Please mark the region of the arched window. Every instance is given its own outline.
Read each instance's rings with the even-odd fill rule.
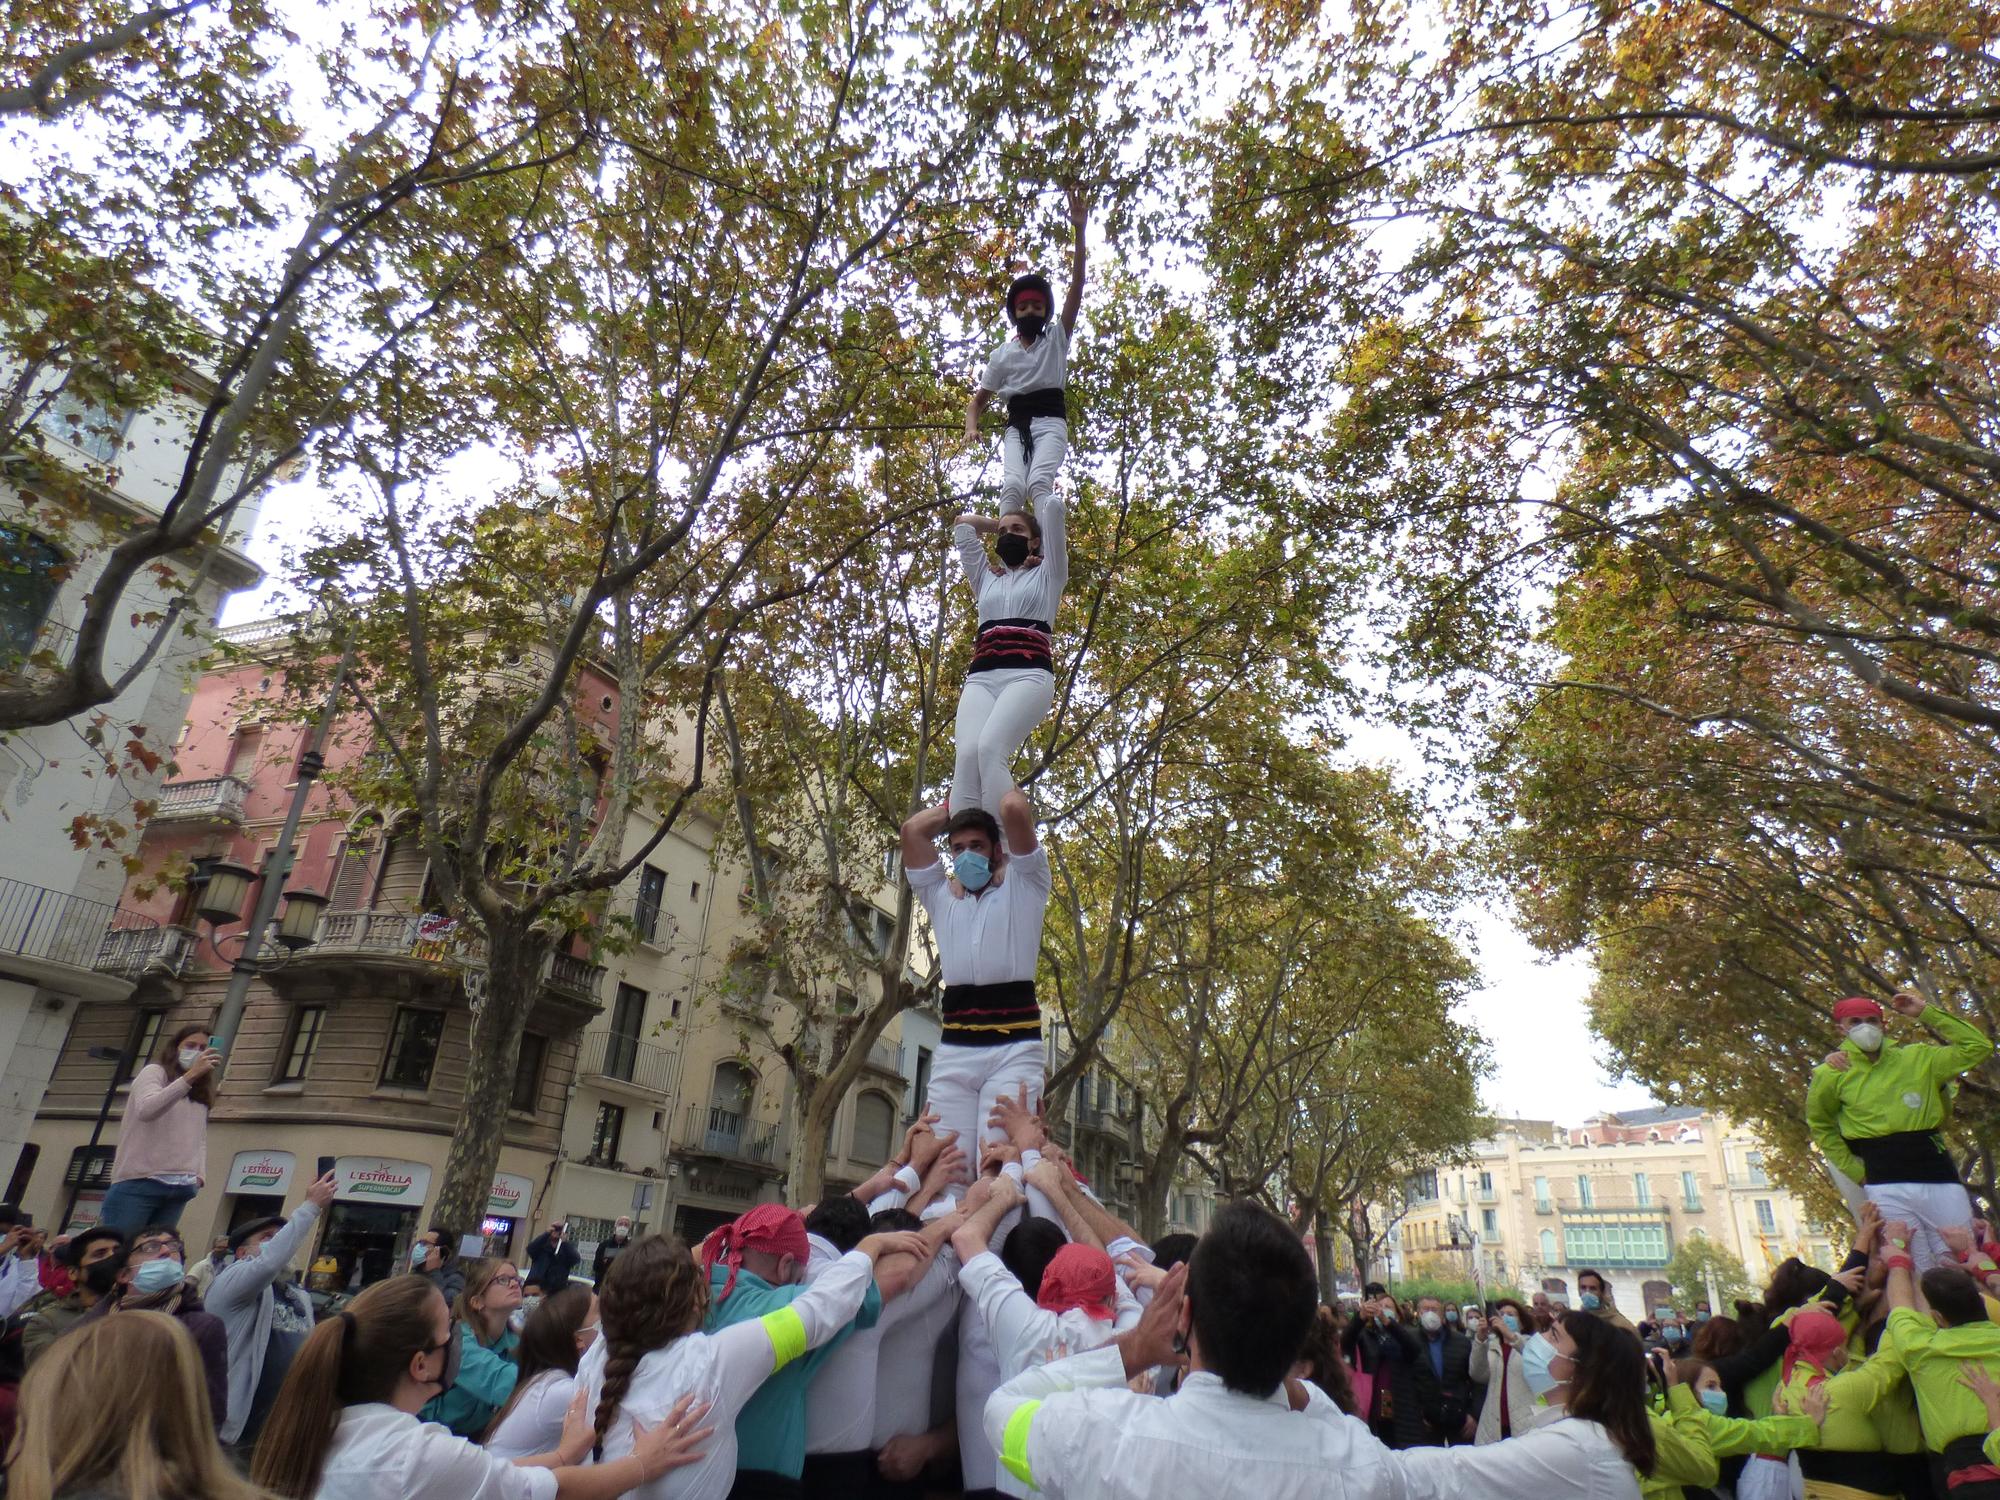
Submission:
[[[12,526],[0,525],[0,654],[14,661],[29,657],[61,586],[65,559],[60,550],[38,533]]]
[[[1545,1229],[1540,1232],[1539,1239],[1541,1260],[1544,1265],[1552,1265],[1561,1264],[1557,1244],[1557,1237],[1553,1230]]]
[[[744,1137],[746,1121],[754,1091],[754,1078],[746,1067],[734,1062],[726,1061],[717,1065],[713,1077],[708,1127],[711,1148],[726,1149],[738,1145]]]
[[[853,1145],[850,1155],[854,1160],[877,1165],[887,1162],[892,1152],[895,1121],[894,1107],[886,1096],[872,1091],[858,1095],[854,1116]]]

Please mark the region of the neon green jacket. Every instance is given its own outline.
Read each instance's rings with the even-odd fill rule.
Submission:
[[[1981,1400],[1958,1380],[1963,1365],[1978,1362],[1992,1375],[2000,1378],[2000,1326],[1988,1320],[1952,1328],[1939,1328],[1929,1316],[1901,1306],[1891,1312],[1877,1354],[1858,1373],[1882,1383],[1897,1371],[1906,1375],[1914,1392],[1926,1447],[1938,1453],[1956,1439],[1988,1432],[1986,1412]]]
[[[1952,1080],[1994,1054],[1995,1042],[1981,1031],[1934,1004],[1919,1017],[1947,1039],[1943,1045],[1885,1043],[1873,1058],[1852,1042],[1843,1045],[1850,1064],[1844,1071],[1822,1065],[1813,1072],[1805,1116],[1814,1141],[1832,1164],[1858,1184],[1866,1181],[1865,1167],[1846,1145],[1846,1138],[1864,1139],[1915,1131],[1934,1131],[1942,1125],[1949,1110],[1943,1090]]]
[[[1656,1411],[1650,1411],[1649,1418],[1656,1446],[1656,1460],[1653,1474],[1639,1479],[1642,1500],[1681,1500],[1686,1485],[1705,1490],[1718,1482],[1720,1472],[1717,1457],[1700,1430],[1681,1425]]]
[[[1692,1437],[1697,1436],[1717,1459],[1756,1454],[1775,1454],[1821,1446],[1820,1427],[1808,1417],[1775,1415],[1756,1419],[1739,1419],[1715,1415],[1702,1406],[1692,1388],[1684,1383],[1673,1386],[1668,1393],[1669,1416],[1676,1429]]]

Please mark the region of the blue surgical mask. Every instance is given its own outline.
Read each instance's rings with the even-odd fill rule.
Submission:
[[[1727,1392],[1717,1387],[1698,1391],[1697,1398],[1703,1408],[1714,1415],[1723,1416],[1727,1415],[1728,1399]]]
[[[1512,1312],[1504,1312],[1501,1317],[1501,1322],[1506,1331],[1513,1334],[1519,1334],[1521,1330],[1519,1318]]]
[[[1543,1397],[1560,1383],[1552,1373],[1552,1362],[1556,1355],[1555,1347],[1545,1336],[1538,1334],[1528,1339],[1522,1346],[1521,1353],[1523,1375],[1532,1393],[1538,1397]]]
[[[167,1290],[180,1284],[185,1280],[185,1269],[179,1262],[166,1258],[143,1262],[134,1272],[132,1283],[133,1289],[143,1295],[149,1295]]]
[[[962,887],[969,891],[978,891],[987,886],[991,878],[991,866],[987,856],[972,850],[967,850],[955,854],[953,862],[954,873]]]
[[[1595,1293],[1582,1293],[1580,1300],[1581,1309],[1587,1311],[1597,1311],[1601,1306],[1601,1298]]]

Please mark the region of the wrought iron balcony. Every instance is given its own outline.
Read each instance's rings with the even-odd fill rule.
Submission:
[[[738,1112],[714,1106],[690,1104],[688,1137],[692,1148],[708,1155],[760,1166],[776,1166],[776,1126],[761,1126]]]
[[[19,880],[0,879],[0,954],[36,966],[119,972],[105,960],[128,932],[151,932],[161,925],[157,919],[101,902],[94,902]]]
[[[269,972],[272,986],[302,997],[342,992],[351,986],[337,976],[343,971],[363,970],[401,990],[423,988],[430,992],[457,981],[475,996],[482,990],[488,961],[483,936],[465,924],[439,914],[413,914],[377,909],[327,912],[315,942]],[[541,994],[580,1025],[598,1012],[604,967],[557,951],[543,960]]]
[[[586,1083],[602,1084],[664,1097],[671,1092],[675,1052],[671,1049],[640,1041],[635,1038],[607,1031],[593,1034],[585,1038],[580,1054],[578,1070]]]
[[[161,787],[153,819],[155,823],[180,822],[236,823],[241,821],[247,788],[244,782],[233,776],[221,776],[181,782],[170,782]]]

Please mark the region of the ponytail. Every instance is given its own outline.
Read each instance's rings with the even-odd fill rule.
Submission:
[[[594,1417],[593,1459],[602,1461],[604,1440],[643,1357],[699,1327],[705,1310],[705,1278],[682,1241],[670,1235],[653,1235],[637,1241],[614,1259],[598,1291],[601,1332],[606,1348],[603,1382]]]
[[[1647,1401],[1648,1384],[1647,1361],[1637,1337],[1588,1313],[1572,1310],[1560,1317],[1561,1326],[1575,1344],[1574,1370],[1564,1405],[1567,1415],[1593,1421],[1602,1426],[1642,1478],[1651,1478],[1657,1463],[1657,1451]]]
[[[317,1324],[290,1366],[258,1441],[252,1471],[253,1481],[274,1494],[305,1500],[318,1490],[321,1472],[345,1405],[389,1401],[412,1357],[433,1346],[433,1323],[441,1296],[426,1278],[399,1275],[368,1288],[344,1311]]]

